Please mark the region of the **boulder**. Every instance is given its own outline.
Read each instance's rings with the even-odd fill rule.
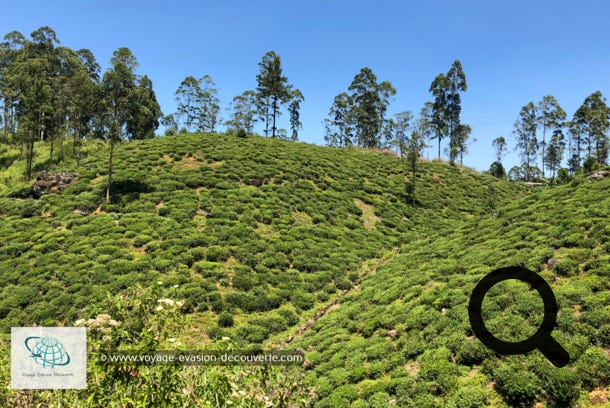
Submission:
[[[50,193],[51,194],[56,194],[61,193],[61,191],[75,183],[77,178],[75,174],[66,172],[50,173],[46,170],[44,170],[36,174],[36,180],[30,189],[32,197],[39,198],[44,194]]]
[[[259,187],[263,184],[263,180],[256,178],[252,178],[250,179],[249,180],[249,185],[256,186],[254,187]]]
[[[602,171],[598,171],[588,176],[589,179],[596,179],[594,180],[602,179],[602,178],[610,176],[610,171],[606,170],[600,170]]]

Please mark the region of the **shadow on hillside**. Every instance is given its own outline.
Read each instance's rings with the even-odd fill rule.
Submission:
[[[11,166],[19,157],[19,154],[16,154],[12,155],[0,157],[0,168],[7,168]]]
[[[126,179],[128,180],[121,180],[113,181],[111,189],[111,199],[114,203],[115,201],[126,202],[132,201],[138,199],[141,193],[146,193],[152,191],[149,185],[141,181]]]

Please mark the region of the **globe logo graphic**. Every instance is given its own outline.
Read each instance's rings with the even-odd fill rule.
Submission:
[[[65,350],[63,344],[53,337],[43,337],[33,336],[25,338],[25,346],[31,354],[30,357],[32,357],[37,364],[45,368],[54,368],[58,366],[67,366],[70,362],[70,358],[68,354]]]

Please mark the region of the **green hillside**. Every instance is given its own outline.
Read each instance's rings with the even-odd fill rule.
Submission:
[[[535,406],[589,406],[607,401],[605,393],[610,382],[610,200],[610,178],[599,181],[585,180],[531,194],[457,228],[450,234],[440,234],[401,245],[400,253],[363,281],[359,290],[345,298],[302,337],[295,340],[293,346],[309,350],[310,382],[320,388],[316,407],[380,407],[388,405],[422,407],[534,406],[537,401],[548,404]],[[554,336],[570,353],[572,361],[566,368],[557,369],[536,350],[525,356],[499,356],[488,350],[472,335],[467,312],[468,299],[475,285],[485,274],[499,266],[522,265],[538,272],[550,283],[560,308]],[[488,328],[498,337],[506,341],[524,340],[535,332],[542,319],[542,301],[536,291],[517,281],[508,281],[497,285],[485,298],[484,315]]]
[[[105,204],[107,150],[100,146],[88,145],[79,164],[67,157],[48,170],[76,173],[77,182],[60,193],[31,198],[29,185],[16,179],[24,165],[16,151],[4,149],[0,155],[0,279],[1,371],[8,382],[8,333],[11,326],[72,324],[79,319],[88,319],[90,350],[133,347],[139,350],[166,349],[241,348],[254,345],[306,350],[306,367],[256,369],[215,367],[210,369],[144,368],[136,372],[109,365],[91,364],[89,389],[82,391],[12,392],[2,383],[0,406],[68,403],[72,406],[267,406],[374,407],[399,406],[427,407],[530,406],[538,400],[564,407],[577,400],[587,402],[591,391],[602,401],[609,381],[610,298],[608,294],[608,179],[597,181],[577,179],[570,184],[536,191],[461,167],[438,162],[419,162],[413,206],[406,163],[387,153],[330,148],[257,137],[242,138],[221,134],[184,134],[117,145],[111,204]],[[518,264],[537,270],[552,285],[561,308],[554,336],[569,350],[574,362],[564,369],[554,369],[538,352],[516,357],[496,357],[471,336],[466,309],[469,294],[477,281],[494,267]],[[490,294],[485,311],[490,326],[507,341],[533,331],[540,316],[539,299],[518,285],[507,285]],[[33,168],[46,169],[47,156],[42,152]],[[159,309],[158,300],[166,298],[182,303]]]
[[[168,286],[179,285],[173,296],[184,300],[186,313],[228,312],[239,314],[272,311],[283,305],[292,313],[307,310],[353,284],[361,263],[407,242],[444,230],[449,230],[486,211],[488,185],[493,182],[498,199],[511,199],[520,189],[465,169],[434,163],[424,163],[417,188],[419,204],[414,208],[408,202],[404,163],[391,156],[358,151],[341,150],[259,138],[239,138],[222,135],[182,135],[122,145],[116,153],[112,205],[101,204],[106,184],[106,150],[92,151],[79,167],[57,166],[77,174],[79,182],[59,194],[47,194],[38,200],[24,197],[30,188],[17,187],[7,191],[0,201],[2,219],[0,261],[2,289],[0,312],[3,329],[20,324],[50,324],[57,321],[72,321],[82,315],[81,309],[104,299],[107,292],[117,293],[138,283],[147,284],[161,280]],[[290,322],[267,322],[267,316],[256,324],[249,322],[237,327],[240,337],[257,343]],[[218,330],[209,334],[221,337]]]

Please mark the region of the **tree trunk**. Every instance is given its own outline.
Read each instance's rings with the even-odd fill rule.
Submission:
[[[115,145],[114,139],[111,138],[110,143],[110,152],[108,166],[108,182],[106,194],[106,200],[107,204],[110,204],[110,194],[112,179],[112,164],[114,148],[114,143]]]
[[[416,160],[413,160],[412,163],[412,195],[411,199],[412,203],[412,206],[415,207],[415,188],[416,164]]]
[[[278,99],[274,98],[273,103],[273,120],[272,133],[272,137],[275,138],[276,136],[276,122],[277,104],[277,100]]]
[[[441,158],[441,138],[442,137],[438,136],[438,159],[440,162]]]
[[[27,156],[26,173],[27,179],[30,180],[32,176],[32,165],[33,161],[34,145],[35,137],[33,133],[29,132],[28,149],[26,156]]]
[[[545,178],[545,172],[544,167],[545,169],[545,162],[544,164],[545,158],[545,146],[546,142],[545,137],[546,129],[546,125],[543,125],[543,132],[542,151],[542,161],[541,165],[542,169],[542,178]]]
[[[49,162],[49,166],[53,165],[52,164],[53,158],[53,151],[54,147],[53,138],[49,138],[50,140],[50,151]]]

